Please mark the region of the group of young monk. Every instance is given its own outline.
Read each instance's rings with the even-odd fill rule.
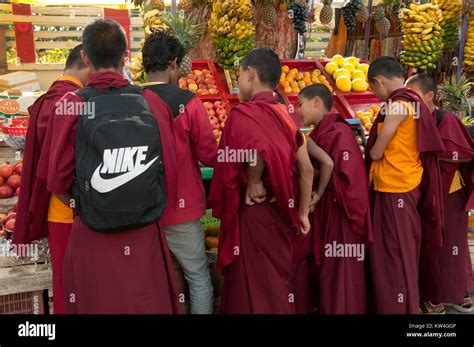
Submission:
[[[146,40],[143,50],[143,63],[149,81],[140,92],[158,123],[166,190],[166,208],[160,218],[151,224],[112,233],[101,233],[88,227],[74,209],[72,190],[76,179],[76,135],[80,114],[58,115],[56,103],[75,104],[84,101],[77,91],[87,86],[103,91],[111,89],[125,90],[131,83],[121,75],[127,56],[127,39],[120,25],[110,20],[97,20],[85,28],[81,45],[71,51],[64,73],[30,109],[30,121],[26,142],[20,200],[14,243],[27,243],[47,236],[52,256],[55,313],[179,313],[181,293],[177,289],[170,251],[183,268],[189,289],[191,313],[213,313],[213,292],[199,219],[206,210],[206,199],[199,168],[199,162],[215,169],[207,201],[221,222],[218,269],[225,277],[219,312],[230,314],[287,314],[320,312],[326,314],[395,313],[399,314],[444,313],[444,302],[462,311],[471,311],[472,270],[467,241],[467,210],[472,208],[472,161],[474,146],[470,135],[453,113],[437,110],[435,105],[436,83],[425,74],[414,75],[404,84],[403,70],[395,58],[379,57],[371,63],[368,76],[371,89],[384,103],[370,133],[364,159],[350,126],[338,113],[332,113],[333,95],[325,86],[318,84],[303,89],[299,96],[299,107],[304,125],[315,127],[306,136],[301,133],[276,90],[281,73],[280,59],[271,49],[254,49],[242,61],[239,70],[240,103],[232,109],[218,147],[205,110],[197,96],[176,86],[185,50],[176,39],[165,33],[154,34]],[[251,163],[217,156],[223,150],[256,152],[256,160]]]

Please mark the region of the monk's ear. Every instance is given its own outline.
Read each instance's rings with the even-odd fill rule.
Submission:
[[[93,66],[89,58],[83,49],[82,51],[81,49],[81,58],[84,64],[90,69],[94,68],[93,67]]]

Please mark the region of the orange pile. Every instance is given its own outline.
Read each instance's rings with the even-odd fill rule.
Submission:
[[[371,130],[372,126],[375,121],[378,114],[380,110],[380,106],[378,105],[372,105],[372,106],[368,108],[363,111],[360,111],[360,110],[356,112],[357,116],[361,121],[362,125],[369,131]]]
[[[320,70],[316,69],[311,72],[308,71],[304,72],[299,72],[299,70],[295,68],[291,69],[287,66],[285,64],[282,68],[282,74],[280,80],[280,84],[286,94],[294,93],[298,93],[304,88],[313,84],[320,83],[325,84],[332,93],[333,89],[329,83],[324,75],[322,75]]]

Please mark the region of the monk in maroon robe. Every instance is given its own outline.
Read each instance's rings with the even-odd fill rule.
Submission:
[[[269,49],[257,49],[248,54],[240,66],[239,86],[243,102],[235,107],[231,112],[222,137],[209,198],[215,216],[222,219],[219,240],[218,268],[224,274],[224,285],[221,302],[221,313],[244,314],[295,314],[295,303],[298,299],[293,291],[293,235],[299,232],[306,235],[310,229],[308,215],[313,171],[305,145],[298,148],[298,131],[285,106],[279,103],[277,95],[273,91],[278,83],[281,72],[279,57]],[[245,157],[238,157],[238,152]]]
[[[15,230],[13,237],[13,244],[24,244],[47,237],[51,256],[53,274],[54,308],[54,314],[64,313],[63,296],[63,261],[73,219],[73,211],[58,200],[54,198],[46,188],[50,146],[54,131],[53,116],[58,108],[57,103],[66,93],[75,91],[83,87],[87,82],[90,72],[88,67],[82,62],[81,55],[82,44],[72,49],[67,59],[64,74],[54,82],[47,92],[40,97],[29,109],[30,117],[24,152],[21,188],[21,197],[19,201]]]
[[[468,210],[474,207],[466,205],[472,192],[472,183],[474,148],[474,144],[471,136],[467,129],[453,113],[435,108],[434,100],[437,90],[436,82],[426,74],[417,74],[407,80],[406,86],[419,94],[436,120],[437,126],[445,148],[444,152],[440,156],[441,173],[443,194],[445,241],[444,247],[440,248],[428,243],[422,244],[422,252],[420,261],[421,293],[423,300],[422,309],[429,313],[445,313],[442,303],[449,303],[462,312],[472,312],[472,300],[468,294],[472,288],[472,268],[467,237],[468,225]],[[466,267],[469,271],[465,272]]]
[[[435,122],[430,112],[417,94],[411,90],[404,88],[403,71],[399,63],[392,57],[379,57],[371,63],[368,74],[369,83],[376,96],[385,102],[371,130],[366,150],[366,165],[370,174],[372,215],[374,241],[369,253],[371,284],[370,303],[376,313],[393,314],[419,314],[419,273],[418,269],[422,240],[439,246],[443,245],[443,218],[441,180],[438,158],[444,147],[437,131]]]
[[[366,249],[372,242],[372,233],[367,180],[363,158],[350,126],[341,115],[328,113],[333,103],[333,96],[325,86],[318,84],[303,89],[299,96],[300,110],[305,126],[315,125],[314,130],[309,134],[308,147],[311,158],[313,150],[312,146],[317,145],[331,157],[334,167],[328,187],[322,194],[316,190],[316,199],[312,198],[312,203],[317,204],[313,216],[313,256],[316,261],[319,284],[319,311],[324,314],[361,314],[366,313],[365,259]],[[324,177],[320,176],[319,185]]]
[[[65,313],[123,313],[152,313],[171,314],[180,312],[175,276],[166,240],[157,222],[138,229],[112,233],[101,233],[91,230],[82,223],[80,216],[76,216],[72,228],[69,242],[65,257],[64,278]],[[127,45],[123,30],[118,23],[110,20],[97,20],[85,28],[83,36],[83,48],[82,57],[85,64],[91,68],[92,73],[88,85],[100,89],[106,89],[110,87],[122,88],[130,84],[120,73],[125,62]],[[48,175],[48,189],[67,205],[70,201],[75,167],[75,150],[77,113],[60,116],[55,115],[55,135],[52,139]],[[173,149],[174,145],[171,127],[171,115],[167,107],[157,96],[150,93],[146,98],[156,98],[151,109],[158,122],[163,149],[163,162],[166,174],[166,184],[175,173],[169,163],[175,161]],[[69,93],[60,101],[69,105],[76,105],[82,103],[82,99],[77,93]]]

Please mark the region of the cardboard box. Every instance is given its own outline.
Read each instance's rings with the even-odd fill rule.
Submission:
[[[14,89],[26,92],[32,92],[39,91],[40,87],[38,79],[36,74],[32,72],[20,71],[10,73],[0,76],[0,90],[10,90]]]
[[[39,97],[43,93],[39,92],[25,92],[20,96],[16,96],[0,95],[0,117],[5,117],[10,118],[14,116],[28,116],[28,109]]]

